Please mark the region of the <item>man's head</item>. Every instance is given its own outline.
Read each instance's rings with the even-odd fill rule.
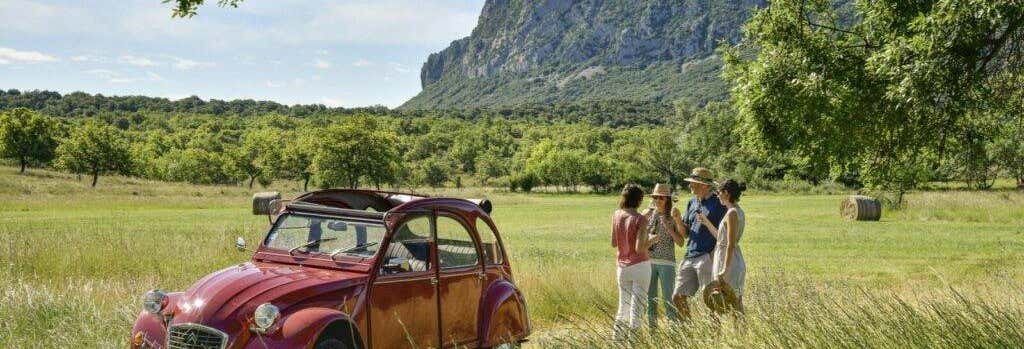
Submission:
[[[698,167],[693,169],[690,175],[684,179],[689,185],[690,192],[697,198],[706,198],[710,193],[712,184],[714,183],[712,173],[704,167]]]

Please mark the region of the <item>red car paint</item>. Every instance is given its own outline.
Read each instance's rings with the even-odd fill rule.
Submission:
[[[327,190],[304,194],[282,209],[282,214],[309,213],[311,209],[327,208],[316,213],[341,218],[336,212],[371,208],[385,212],[381,219],[387,231],[374,257],[364,258],[342,255],[333,260],[324,254],[290,253],[260,245],[250,261],[226,268],[208,275],[183,292],[168,293],[167,305],[157,314],[141,311],[131,332],[132,348],[166,348],[169,328],[202,328],[195,333],[227,335],[222,348],[312,348],[321,337],[343,332],[350,347],[366,348],[431,347],[485,347],[525,341],[531,330],[525,300],[513,281],[509,262],[496,228],[485,210],[490,206],[453,198],[430,198],[408,194],[354,190]],[[454,269],[439,269],[436,232],[430,240],[430,269],[382,276],[383,258],[396,229],[409,219],[423,216],[452,218],[461,223],[472,238],[478,258],[478,264]],[[271,303],[280,309],[280,316],[263,334],[253,328],[255,308],[264,303]],[[492,233],[502,259],[499,263],[486,264],[480,234]],[[176,344],[185,347],[202,341],[191,333]]]

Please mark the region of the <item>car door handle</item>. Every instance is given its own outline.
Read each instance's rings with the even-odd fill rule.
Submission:
[[[438,278],[436,277],[431,277],[430,280],[431,285],[435,285],[434,286],[438,285]]]
[[[480,272],[478,275],[478,279],[481,280],[485,280],[486,278],[486,273],[484,272]]]

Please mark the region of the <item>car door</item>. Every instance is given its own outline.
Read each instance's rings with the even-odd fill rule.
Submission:
[[[408,219],[396,229],[382,257],[381,266],[371,289],[370,298],[370,323],[373,348],[439,348],[438,298],[437,291],[437,270],[433,261],[433,220],[431,215],[419,215]]]
[[[465,222],[453,215],[439,212],[436,218],[436,243],[438,267],[441,329],[443,346],[450,347],[469,344],[477,340],[478,313],[484,275],[479,252],[473,235]]]

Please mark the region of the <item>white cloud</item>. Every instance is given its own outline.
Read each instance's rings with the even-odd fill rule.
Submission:
[[[339,107],[343,106],[343,102],[339,99],[332,98],[326,97],[321,98],[321,103],[329,107]]]
[[[265,82],[266,87],[271,88],[277,88],[282,86],[281,84],[276,82],[270,81],[269,80]]]
[[[89,54],[85,54],[81,55],[70,56],[70,60],[77,62],[102,62],[106,60],[106,58],[101,56]]]
[[[145,57],[136,56],[130,55],[123,55],[118,58],[118,62],[122,63],[136,66],[145,67],[158,66],[162,64]]]
[[[314,81],[319,81],[323,78],[319,75],[312,75],[310,79]]]
[[[306,80],[301,78],[297,78],[292,80],[292,84],[296,86],[303,86],[306,84]]]
[[[191,70],[197,68],[203,68],[212,67],[216,64],[205,62],[201,62],[183,58],[177,57],[171,57],[176,62],[171,65],[176,69],[184,71],[187,70]]]
[[[316,49],[316,54],[319,55],[327,55],[330,53],[327,50],[323,49],[318,49],[317,51]]]
[[[330,61],[329,63],[328,61],[318,58],[314,60],[314,66],[319,69],[327,69],[331,67]]]
[[[6,62],[33,63],[47,63],[59,61],[59,58],[36,51],[22,51],[5,47],[0,47],[0,59],[2,59]]]
[[[373,63],[365,59],[361,58],[351,64],[355,67],[361,67],[359,68],[369,67],[373,65]]]
[[[394,71],[399,73],[404,74],[412,72],[412,69],[402,64],[394,62],[389,62],[389,65],[392,67]]]
[[[153,72],[149,71],[145,72],[145,76],[131,76],[118,72],[107,69],[92,69],[84,71],[84,73],[96,76],[110,83],[120,84],[133,83],[144,81],[164,81],[163,77]]]
[[[0,65],[10,64],[10,61],[6,60],[7,59],[0,58]]]

